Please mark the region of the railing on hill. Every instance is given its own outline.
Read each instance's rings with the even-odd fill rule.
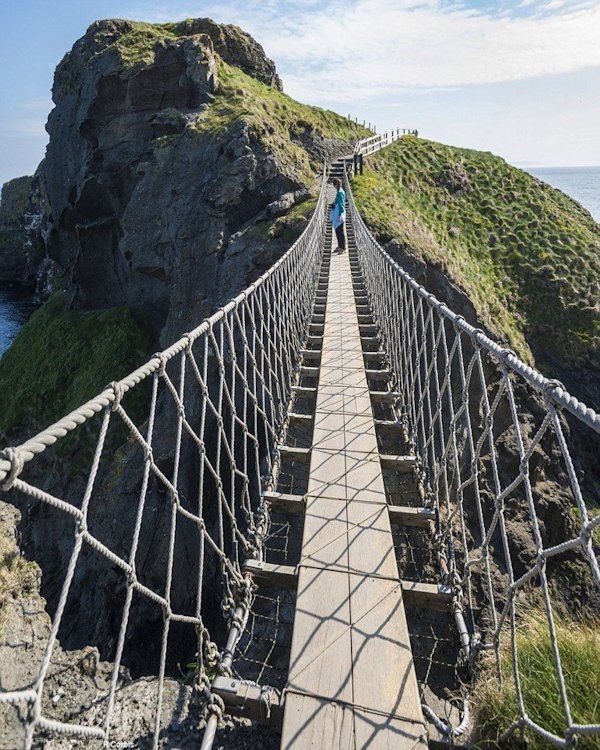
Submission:
[[[600,735],[600,723],[585,723],[572,714],[575,699],[566,676],[571,666],[562,664],[561,653],[567,644],[557,636],[557,622],[566,608],[577,609],[577,596],[569,601],[568,580],[584,581],[579,606],[600,594],[600,571],[592,533],[600,527],[600,515],[589,518],[577,453],[599,439],[600,416],[566,392],[560,383],[549,380],[520,360],[513,351],[500,346],[425,290],[387,254],[364,225],[346,179],[347,196],[366,288],[400,394],[401,420],[417,457],[417,477],[424,505],[435,510],[437,557],[441,581],[453,587],[453,612],[460,615],[457,621],[465,658],[472,662],[479,652],[493,652],[501,679],[514,690],[514,718],[501,740],[526,727],[554,746],[572,747],[578,735]],[[561,721],[556,726],[543,726],[531,697],[522,659],[522,625],[533,602],[537,603],[544,630],[545,644],[554,666],[554,698]]]
[[[364,156],[374,153],[398,140],[405,135],[411,135],[418,136],[418,131],[414,129],[396,128],[358,141],[355,146],[354,151],[354,156]]]
[[[306,230],[286,254],[256,282],[196,328],[132,373],[24,444],[3,450],[0,459],[0,479],[3,491],[11,491],[59,511],[63,525],[74,521],[75,539],[39,672],[33,685],[0,691],[0,705],[20,706],[27,749],[46,732],[110,741],[111,723],[133,596],[162,611],[162,640],[156,695],[154,746],[158,744],[170,628],[190,625],[192,653],[197,650],[196,693],[205,699],[213,729],[223,704],[211,691],[210,675],[226,671],[245,623],[253,597],[252,579],[241,571],[246,557],[260,558],[267,519],[260,492],[270,486],[276,461],[276,442],[283,425],[309,324],[324,244],[326,209],[326,180],[324,176],[316,210]],[[85,714],[77,718],[62,716],[48,694],[52,661],[73,580],[84,551],[98,563],[110,563],[120,576],[124,600],[115,652],[104,656],[113,662],[111,686],[105,697],[106,710],[101,722]],[[114,447],[127,441],[124,458],[129,473],[137,466],[140,476],[127,478],[130,486],[135,481],[137,497],[136,518],[126,554],[119,552],[112,537],[95,535],[95,519],[106,510],[98,507],[99,497],[115,497],[115,484],[103,493],[119,460]],[[95,426],[93,460],[82,495],[69,489],[67,476],[63,476],[64,485],[49,490],[43,468],[29,481],[24,480],[30,462],[36,467],[47,448],[72,433],[84,444],[87,436]],[[160,585],[144,579],[139,549],[141,528],[149,505],[162,506],[166,568]],[[173,568],[183,525],[195,541],[194,570]],[[149,412],[139,420],[125,408],[129,391],[141,391],[146,384],[151,392]],[[194,602],[174,601],[172,581],[193,576]],[[219,632],[210,633],[205,623],[207,611],[214,624],[222,616]],[[160,553],[156,546],[145,551],[145,560]],[[110,439],[115,429],[121,437],[119,444]],[[195,478],[183,477],[192,470]]]

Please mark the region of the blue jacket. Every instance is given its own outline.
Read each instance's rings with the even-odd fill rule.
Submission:
[[[346,199],[345,192],[341,187],[336,194],[334,206],[331,212],[330,217],[334,230],[338,228],[345,220],[345,203]]]

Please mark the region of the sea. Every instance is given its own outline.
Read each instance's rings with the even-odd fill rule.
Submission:
[[[31,292],[25,289],[17,283],[0,282],[0,356],[7,350],[18,332],[31,315],[37,306],[35,299]]]
[[[525,168],[526,171],[565,193],[587,208],[595,220],[600,223],[600,166],[590,167],[563,167]]]
[[[566,193],[590,211],[595,220],[600,223],[600,166],[595,167],[563,167],[525,168],[529,173]],[[0,356],[4,353],[11,343],[19,330],[33,312],[36,306],[33,296],[25,292],[19,285],[0,282]]]

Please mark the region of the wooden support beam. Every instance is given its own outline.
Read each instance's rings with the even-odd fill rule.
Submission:
[[[396,391],[371,391],[370,394],[371,397],[374,402],[392,404],[401,399],[401,394]]]
[[[258,581],[267,585],[291,588],[296,588],[297,584],[297,572],[296,568],[292,566],[280,565],[254,560],[246,560],[243,566],[243,570],[252,574]]]
[[[361,335],[374,335],[378,333],[378,326],[374,324],[359,324],[359,330]]]
[[[228,714],[247,718],[277,728],[281,727],[282,708],[279,694],[274,689],[270,690],[267,703],[261,686],[224,676],[218,676],[213,680],[211,691],[222,698]]]
[[[361,345],[379,345],[381,342],[379,336],[360,336]]]
[[[293,412],[288,412],[287,418],[290,424],[294,422],[304,425],[309,426],[313,423],[314,419],[314,415],[309,415]]]
[[[313,387],[292,386],[292,393],[296,396],[300,398],[311,398],[316,397],[317,389]]]
[[[375,419],[375,426],[380,428],[395,429],[400,429],[404,426],[400,420],[379,420]]]
[[[415,456],[406,456],[382,454],[381,453],[380,458],[382,468],[387,469],[393,469],[397,471],[403,471],[405,472],[410,471],[414,468],[416,461]]]
[[[317,345],[322,345],[323,335],[309,334],[307,338],[307,343]]]
[[[301,355],[304,359],[313,361],[318,360],[320,361],[322,352],[319,350],[301,349],[300,352]]]
[[[300,374],[304,376],[316,377],[319,373],[320,369],[319,367],[315,367],[302,365],[300,368]]]
[[[363,356],[367,359],[369,359],[375,362],[384,362],[387,358],[387,353],[382,351],[378,351],[372,352],[364,351]]]
[[[366,369],[365,371],[367,379],[373,381],[384,381],[389,382],[392,378],[392,373],[388,370],[382,370]]]
[[[395,506],[391,505],[388,507],[390,523],[402,526],[421,527],[426,528],[429,524],[435,520],[435,512],[431,509],[420,507]]]
[[[281,513],[289,513],[295,515],[303,515],[306,507],[306,499],[304,495],[297,495],[268,491],[263,493],[263,497],[268,502],[272,512]]]
[[[451,587],[440,584],[432,584],[401,580],[404,604],[407,606],[430,609],[438,611],[448,611],[452,600],[452,591]]]
[[[311,448],[302,448],[282,445],[277,448],[282,461],[295,461],[307,464],[310,462]]]

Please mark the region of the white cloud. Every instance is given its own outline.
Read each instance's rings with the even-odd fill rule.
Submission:
[[[404,91],[513,81],[551,74],[567,73],[593,66],[600,66],[600,4],[595,0],[521,0],[514,9],[536,5],[526,12],[507,13],[506,6],[489,14],[462,3],[450,4],[437,0],[339,0],[281,2],[250,0],[244,2],[193,2],[189,2],[141,8],[137,16],[156,21],[172,20],[174,16],[209,16],[220,22],[235,23],[254,35],[275,61],[290,94],[305,101],[358,102]]]

